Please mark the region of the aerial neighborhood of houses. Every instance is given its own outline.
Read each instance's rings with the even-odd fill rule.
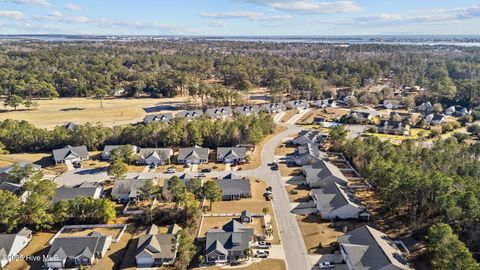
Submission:
[[[185,233],[195,236],[195,266],[207,267],[214,265],[225,267],[277,259],[285,260],[290,269],[367,269],[371,270],[392,269],[413,269],[409,262],[409,247],[396,235],[390,238],[375,221],[375,213],[363,195],[373,190],[368,182],[342,154],[328,150],[332,142],[328,129],[344,125],[351,136],[376,136],[398,140],[414,136],[420,129],[433,130],[455,119],[473,114],[470,109],[455,104],[445,110],[429,102],[407,107],[402,99],[393,97],[382,101],[376,108],[354,105],[352,94],[311,101],[298,99],[281,102],[228,107],[149,113],[137,125],[168,125],[174,121],[191,122],[198,118],[221,122],[234,117],[248,117],[260,114],[272,114],[274,123],[285,129],[273,134],[257,145],[208,145],[201,143],[179,147],[151,145],[142,146],[106,144],[101,152],[89,151],[86,145],[63,145],[51,152],[51,166],[44,167],[22,160],[14,164],[0,168],[0,190],[9,191],[26,200],[30,193],[24,189],[33,173],[18,176],[20,171],[33,171],[51,174],[55,169],[67,167],[60,174],[51,176],[57,187],[51,198],[52,205],[73,209],[81,203],[115,204],[116,218],[94,223],[95,218],[87,217],[77,224],[74,217],[67,225],[44,232],[35,228],[16,228],[7,234],[0,234],[0,267],[19,269],[26,265],[12,259],[20,255],[27,256],[44,249],[47,254],[40,263],[44,269],[64,269],[94,266],[98,269],[108,269],[114,265],[142,268],[163,267],[171,270],[184,254]],[[72,133],[82,126],[72,122],[63,126]],[[187,218],[190,208],[199,208],[198,214]],[[127,156],[130,162],[116,163]],[[323,233],[315,233],[309,234],[309,229]],[[168,209],[155,213],[155,209]],[[321,238],[324,232],[329,238]],[[83,212],[79,216],[89,215]]]

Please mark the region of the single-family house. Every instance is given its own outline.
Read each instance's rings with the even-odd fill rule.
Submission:
[[[286,107],[289,109],[307,109],[309,107],[309,103],[305,100],[293,100],[285,102]]]
[[[253,222],[253,220],[252,213],[248,210],[243,210],[240,215],[239,220],[240,223],[244,224],[248,224]]]
[[[28,161],[23,160],[15,163],[11,165],[3,167],[0,168],[0,183],[5,182],[13,182],[12,179],[12,174],[15,170],[16,166],[21,169],[24,170],[30,168],[35,171],[37,171],[41,170],[41,166],[32,163]],[[23,184],[27,179],[22,179],[19,184]]]
[[[414,108],[416,112],[418,112],[426,114],[432,113],[434,110],[434,109],[433,105],[429,102],[426,102],[419,105]]]
[[[81,163],[82,161],[90,159],[89,158],[89,154],[86,146],[85,145],[81,146],[72,146],[68,145],[65,147],[60,149],[56,149],[52,152],[55,163],[58,164],[64,163],[69,164]]]
[[[311,165],[306,165],[302,166],[303,173],[306,177],[307,182],[311,188],[321,188],[325,187],[329,183],[333,182],[337,183],[341,185],[347,185],[348,181],[339,168],[332,164],[323,160]]]
[[[236,114],[248,116],[257,114],[259,113],[261,109],[259,105],[248,105],[244,106],[241,106],[234,108],[234,113]]]
[[[87,197],[97,199],[101,197],[103,189],[100,185],[92,184],[94,183],[85,182],[75,187],[61,187],[57,188],[54,196],[51,202],[54,204],[63,200],[68,201],[74,200],[79,197]]]
[[[305,130],[301,131],[297,137],[291,140],[291,143],[295,145],[306,145],[310,143],[311,144],[323,144],[327,138],[327,134],[319,131],[317,130],[312,129],[310,130]]]
[[[462,116],[470,115],[472,112],[472,110],[464,107],[462,106],[451,106],[445,110],[445,115],[461,117]]]
[[[44,264],[46,269],[63,269],[92,265],[96,260],[104,257],[112,242],[112,238],[109,234],[107,237],[96,232],[93,232],[86,236],[80,236],[58,237],[54,239],[48,253],[44,258]]]
[[[138,199],[141,195],[141,188],[146,185],[144,184],[149,180],[145,179],[120,179],[115,181],[111,192],[111,196],[113,200],[122,201],[134,201]]]
[[[204,114],[202,110],[192,110],[188,111],[184,111],[178,112],[175,116],[176,118],[180,118],[184,119],[188,122],[196,118],[203,116]]]
[[[330,220],[339,219],[362,219],[367,220],[369,219],[369,215],[365,208],[361,206],[359,200],[346,190],[346,187],[335,182],[331,182],[320,189],[312,189],[311,194],[318,213],[322,219]]]
[[[171,158],[173,154],[173,150],[170,148],[141,148],[139,152],[139,158],[138,163],[140,164],[153,165],[162,165],[170,163]]]
[[[429,125],[440,125],[444,123],[447,117],[443,114],[435,113],[433,113],[428,115],[424,118],[426,123]]]
[[[345,106],[350,106],[352,105],[352,101],[356,100],[356,97],[352,94],[348,94],[350,95],[343,95],[338,98],[338,104]]]
[[[247,154],[247,148],[245,147],[218,147],[217,150],[217,162],[230,163],[241,163],[246,162]]]
[[[170,265],[174,263],[176,258],[178,247],[178,238],[176,233],[160,233],[159,229],[156,225],[152,224],[147,230],[146,234],[139,236],[135,258],[137,267],[156,267],[164,265]]]
[[[168,122],[173,119],[173,114],[171,113],[164,113],[160,114],[156,114],[146,115],[143,120],[144,125],[145,124],[148,124],[156,122]]]
[[[229,200],[238,200],[242,198],[247,198],[251,197],[251,188],[250,179],[242,178],[234,173],[231,173],[221,179],[216,180],[219,186],[222,190],[222,200],[228,201]]]
[[[407,261],[404,257],[401,251],[393,241],[385,234],[367,225],[363,225],[341,236],[337,239],[343,259],[346,263],[349,270],[359,269],[380,270],[388,269],[391,270],[412,270]]]
[[[105,146],[102,152],[102,160],[110,160],[112,151],[116,149],[127,145],[105,145]],[[134,153],[138,153],[139,149],[139,147],[132,145],[131,144],[132,150]]]
[[[328,120],[324,117],[314,117],[313,122],[313,124],[317,125],[324,126],[327,121],[328,123]]]
[[[383,107],[386,109],[392,110],[393,109],[397,109],[402,107],[401,102],[400,100],[391,99],[387,99],[383,101]]]
[[[178,154],[177,158],[177,162],[180,164],[193,164],[208,163],[209,153],[209,149],[207,148],[203,148],[199,146],[195,145],[194,147],[186,148],[180,148]]]
[[[298,146],[294,156],[295,162],[298,165],[304,165],[313,164],[319,162],[320,160],[324,160],[328,159],[328,155],[324,152],[319,149],[319,144],[307,143],[307,145]]]
[[[337,107],[336,101],[332,98],[327,99],[319,100],[318,100],[313,103],[313,106],[320,108]]]
[[[169,201],[172,199],[171,194],[169,189],[170,187],[170,179],[166,179],[162,187],[162,196],[164,200]],[[185,173],[180,176],[179,177],[180,181],[186,186],[188,186],[191,179],[192,180],[194,178],[192,174],[188,173]]]
[[[408,124],[404,124],[400,121],[385,120],[381,120],[377,126],[378,133],[387,134],[399,135],[403,135],[407,136],[410,135],[410,127]]]
[[[16,259],[19,254],[28,244],[32,238],[32,231],[25,227],[15,234],[0,234],[0,267],[3,269],[7,264]]]
[[[210,118],[215,119],[225,119],[230,117],[233,116],[233,112],[231,108],[232,107],[219,107],[215,108],[211,108],[206,110],[205,115]]]
[[[63,126],[63,127],[72,132],[77,130],[77,129],[81,126],[73,122],[70,122],[64,125]]]
[[[373,112],[369,111],[353,111],[350,113],[350,117],[357,120],[362,123],[367,122],[373,120],[376,115]]]
[[[1,182],[0,185],[0,190],[9,191],[17,195],[21,195],[23,186],[22,184],[19,184],[7,182]]]
[[[261,110],[262,110],[268,113],[278,113],[282,112],[286,110],[286,108],[285,104],[281,103],[267,103],[269,104],[265,104],[261,105]]]
[[[249,249],[254,239],[254,229],[246,227],[235,219],[233,219],[220,228],[213,228],[208,230],[206,236],[205,258],[208,263],[224,263],[230,260],[244,259],[247,258],[246,250]]]

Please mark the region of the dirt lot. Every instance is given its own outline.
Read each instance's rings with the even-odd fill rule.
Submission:
[[[222,201],[213,203],[212,207],[212,211],[208,211],[207,213],[228,213],[235,214],[239,213],[244,210],[248,210],[254,213],[263,213],[263,208],[267,207],[269,210],[268,214],[272,215],[272,219],[271,222],[273,227],[274,235],[274,242],[279,241],[278,230],[277,231],[276,221],[274,217],[274,212],[270,201],[266,201],[263,195],[267,187],[266,183],[260,180],[256,179],[251,179],[251,183],[252,197],[235,201]],[[208,206],[208,200],[207,203]]]
[[[263,260],[260,262],[251,264],[251,265],[244,267],[237,267],[234,269],[245,270],[286,270],[286,266],[284,261],[283,260],[275,259],[266,259],[268,260]],[[223,269],[223,268],[216,266],[211,266],[213,267],[201,268],[194,268],[194,270],[218,270]]]
[[[32,255],[38,256],[47,255],[49,248],[48,241],[53,237],[54,233],[34,233],[33,238],[26,248],[19,253],[23,256]],[[37,269],[41,269],[43,262],[41,261],[30,261],[28,262],[24,260],[18,260],[12,262],[3,269],[8,270],[14,270]]]
[[[252,170],[258,168],[261,164],[261,154],[264,144],[274,136],[282,132],[287,130],[287,128],[282,126],[276,126],[276,128],[273,134],[271,134],[264,138],[264,139],[260,144],[256,146],[254,151],[250,156],[250,160],[249,162],[245,164],[239,165],[239,170]]]
[[[202,227],[200,230],[200,237],[204,237],[205,236],[207,231],[212,228],[220,228],[234,217],[204,217],[204,221],[203,222]],[[255,229],[254,230],[256,235],[265,235],[262,224],[262,220],[259,218],[253,218],[254,223],[250,224],[244,224],[246,227]]]
[[[175,98],[164,98],[160,99],[148,98],[125,98],[107,99],[103,100],[103,108],[100,107],[100,101],[96,99],[86,98],[63,98],[48,100],[38,100],[39,106],[37,110],[25,110],[20,106],[18,111],[11,111],[0,113],[0,120],[8,119],[21,120],[26,120],[39,127],[50,128],[70,122],[81,124],[88,122],[101,122],[107,126],[121,125],[141,121],[147,113],[144,109],[145,107],[149,111],[166,111],[183,102],[186,98],[180,97]]]
[[[59,237],[72,236],[85,236],[93,232],[95,232],[99,233],[103,235],[108,235],[112,236],[112,240],[113,239],[117,238],[118,234],[121,232],[122,228],[106,227],[99,227],[97,228],[89,228],[69,229],[65,229],[59,236]]]

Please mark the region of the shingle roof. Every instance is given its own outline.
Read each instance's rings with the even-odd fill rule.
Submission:
[[[352,195],[347,193],[344,187],[334,182],[331,182],[321,189],[311,189],[312,195],[315,199],[317,207],[323,210],[323,212],[328,213],[345,206],[350,205],[359,209],[359,211],[365,210],[361,205],[360,207],[358,200]]]
[[[88,151],[85,145],[73,147],[69,145],[67,145],[67,146],[61,149],[57,149],[53,150],[53,156],[56,161],[63,161],[66,157],[71,155],[77,157],[83,157],[81,158],[88,156]]]
[[[306,175],[307,180],[312,183],[322,183],[328,177],[333,176],[337,179],[339,183],[348,183],[348,181],[340,170],[334,165],[328,162],[322,160],[312,165],[303,165],[303,169]]]
[[[183,160],[184,160],[190,157],[200,159],[208,159],[209,148],[202,148],[198,146],[193,146],[195,147],[185,148],[180,148],[178,154],[178,159]]]
[[[298,153],[298,157],[296,158],[302,159],[303,156],[313,157],[319,160],[328,158],[328,156],[325,152],[321,151],[320,152],[319,146],[318,144],[310,143],[306,144],[308,145],[303,146],[299,146],[297,149]]]
[[[285,102],[286,106],[292,108],[308,107],[308,102],[305,100],[293,100]]]
[[[247,106],[240,106],[235,108],[234,111],[235,113],[242,114],[254,114],[259,112],[260,110],[261,109],[259,105],[249,105]]]
[[[100,236],[95,234],[95,235],[82,236],[72,237],[59,237],[55,238],[49,250],[48,255],[54,261],[62,261],[68,257],[73,257],[84,256],[90,258],[95,254],[101,252],[104,248],[107,242],[106,240],[107,236]]]
[[[217,150],[217,156],[220,156],[224,158],[232,158],[245,159],[247,155],[247,151],[246,147],[218,147]]]
[[[136,197],[139,195],[139,189],[145,185],[145,183],[149,180],[145,179],[122,179],[120,180],[116,180],[112,189],[111,194],[113,196],[122,196],[127,195],[131,198]]]
[[[166,160],[170,159],[172,151],[172,149],[170,148],[141,148],[139,152],[139,157],[142,159],[146,159],[152,156],[152,155],[156,157],[157,159],[162,160]]]
[[[17,237],[20,236],[27,237],[31,235],[32,231],[24,227],[22,230],[21,230],[16,234],[0,234],[0,258],[4,258],[9,255],[18,255],[16,254],[10,254],[11,251]]]
[[[229,107],[219,107],[215,108],[211,108],[206,110],[205,115],[206,115],[212,118],[225,116],[229,116],[233,114],[233,112],[231,108]]]
[[[292,143],[297,144],[304,145],[308,143],[312,143],[321,144],[325,141],[328,134],[322,132],[317,130],[312,129],[310,130],[305,130],[301,131],[297,137],[292,140]]]
[[[37,170],[42,168],[40,167],[42,166],[34,164],[28,161],[22,160],[15,163],[23,169],[28,165],[32,165],[32,168],[37,169]],[[0,173],[10,173],[14,168],[14,164],[11,164],[13,165],[2,167],[0,169]]]
[[[180,118],[192,119],[198,117],[202,116],[204,114],[202,110],[194,110],[190,111],[183,111],[176,114],[175,117]]]
[[[143,120],[144,123],[147,124],[155,122],[167,122],[174,118],[172,113],[164,113],[162,114],[158,114],[146,115]]]
[[[261,105],[261,109],[265,111],[270,112],[278,110],[285,110],[286,108],[286,106],[282,103],[267,103],[269,104],[265,104]]]
[[[252,192],[251,191],[250,179],[220,179],[216,180],[219,186],[222,190],[222,196],[238,195],[248,193]]]
[[[338,238],[338,242],[347,255],[347,259],[354,269],[366,269],[370,270],[385,269],[411,269],[394,243],[389,239],[387,235],[366,225],[357,228]]]
[[[76,199],[78,197],[87,197],[94,198],[99,194],[98,190],[102,188],[100,187],[93,186],[89,184],[85,185],[81,184],[83,185],[76,187],[61,187],[57,188],[55,195],[52,201],[52,203],[56,203],[62,200],[64,200],[68,201]]]
[[[208,230],[206,238],[206,254],[214,252],[219,252],[222,254],[228,254],[228,251],[239,250],[244,250],[249,247],[249,243],[252,238],[254,234],[253,228],[248,228],[244,227],[244,225],[233,219],[227,223],[220,229],[212,229]]]
[[[137,248],[137,256],[147,256],[155,259],[170,258],[174,258],[175,254],[176,239],[175,235],[171,234],[156,234],[154,235],[143,235],[139,237]]]

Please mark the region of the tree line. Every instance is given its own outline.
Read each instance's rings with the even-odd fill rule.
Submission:
[[[0,122],[0,143],[4,145],[5,149],[11,153],[26,152],[46,152],[69,145],[86,145],[89,150],[102,150],[104,145],[110,145],[129,144],[141,147],[170,147],[198,145],[213,148],[221,146],[230,146],[240,144],[257,144],[268,134],[272,133],[275,127],[272,116],[262,113],[257,116],[236,116],[230,119],[222,120],[213,120],[203,117],[188,122],[182,119],[175,119],[168,123],[157,123],[109,127],[106,127],[99,123],[94,124],[90,123],[80,126],[74,130],[69,130],[63,126],[58,126],[52,130],[38,128],[26,121],[6,120]]]

